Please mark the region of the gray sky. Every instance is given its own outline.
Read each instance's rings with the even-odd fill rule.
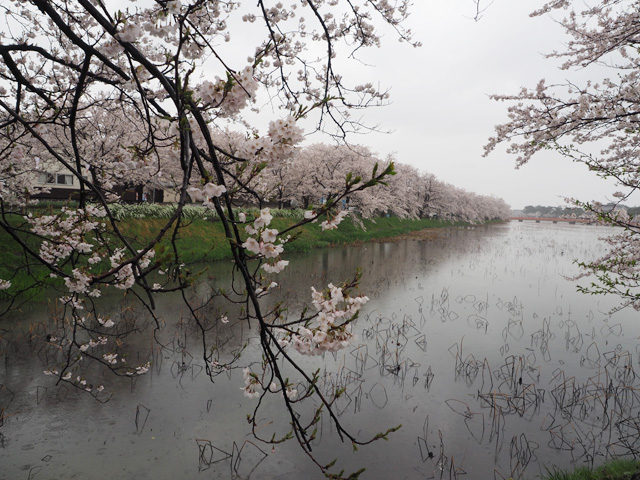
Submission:
[[[391,105],[364,113],[366,120],[394,132],[388,135],[380,134],[352,137],[352,142],[367,145],[381,157],[394,153],[398,161],[432,173],[441,180],[480,194],[500,196],[515,209],[528,205],[561,205],[565,196],[606,202],[615,190],[614,184],[601,179],[588,171],[584,165],[576,164],[552,152],[541,154],[527,165],[515,170],[515,158],[498,149],[487,158],[482,158],[483,146],[494,131],[492,126],[506,121],[506,104],[489,100],[488,95],[493,93],[514,94],[523,86],[534,87],[542,77],[549,83],[584,77],[585,73],[560,71],[557,60],[544,58],[543,54],[562,47],[565,32],[550,18],[530,18],[529,13],[542,4],[540,0],[495,0],[479,22],[473,22],[474,6],[471,0],[416,0],[409,24],[423,47],[416,49],[399,42],[388,32],[381,48],[368,51],[361,58],[371,65],[358,72],[391,88]]]

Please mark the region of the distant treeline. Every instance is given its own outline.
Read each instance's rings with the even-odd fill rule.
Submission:
[[[585,210],[579,207],[555,206],[527,205],[523,210],[524,214],[529,215],[539,215],[547,217],[555,217],[574,216],[578,217],[586,214]],[[630,217],[635,217],[640,215],[640,206],[630,207],[623,205],[619,205],[611,204],[611,208],[625,209]]]

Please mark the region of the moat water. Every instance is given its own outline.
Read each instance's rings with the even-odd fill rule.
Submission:
[[[619,299],[579,294],[575,288],[591,279],[568,280],[579,271],[573,260],[592,260],[604,252],[601,238],[613,232],[608,227],[513,222],[467,229],[446,229],[437,240],[411,240],[314,251],[304,255],[288,256],[291,265],[276,278],[280,285],[272,298],[285,298],[296,308],[310,299],[310,286],[319,288],[351,278],[356,268],[363,268],[362,293],[370,297],[354,327],[358,337],[352,346],[336,354],[299,360],[306,369],[320,368],[323,388],[344,387],[346,393],[334,404],[342,424],[362,439],[400,423],[402,428],[385,440],[354,450],[349,443],[341,443],[328,418],[322,421],[313,451],[324,464],[336,458],[338,467],[350,471],[366,466],[362,479],[470,478],[474,479],[535,478],[547,469],[597,465],[611,457],[636,454],[640,446],[640,384],[638,366],[640,327],[638,313],[629,309],[610,314]],[[210,380],[205,374],[201,348],[178,297],[160,299],[157,310],[164,323],[161,349],[145,330],[137,338],[140,361],[152,360],[150,372],[137,378],[104,378],[108,401],[102,403],[43,374],[50,353],[44,339],[53,306],[36,304],[0,322],[0,478],[13,479],[168,479],[180,478],[279,479],[324,478],[294,441],[272,447],[253,439],[246,419],[256,402],[243,396],[241,367]],[[243,367],[261,359],[254,330],[232,320],[221,334],[229,340],[221,350],[248,344],[236,366]],[[275,402],[266,402],[257,417],[257,423],[286,433],[287,421]],[[209,276],[220,284],[231,274],[228,261],[210,265]],[[136,306],[117,306],[137,316]],[[206,295],[204,285],[192,293]]]

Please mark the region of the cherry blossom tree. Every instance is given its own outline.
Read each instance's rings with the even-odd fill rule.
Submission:
[[[383,25],[404,41],[413,42],[401,23],[408,15],[409,0],[310,1],[269,3],[262,0],[241,7],[237,2],[162,0],[138,2],[123,10],[122,3],[105,0],[16,0],[0,4],[4,24],[0,29],[0,225],[24,251],[28,259],[43,266],[49,274],[38,283],[57,282],[63,288],[61,322],[47,340],[56,350],[45,373],[101,399],[108,398],[104,388],[87,377],[87,361],[128,378],[147,373],[152,363],[127,361],[127,335],[137,330],[136,318],[117,319],[102,311],[99,298],[105,290],[121,290],[141,301],[158,330],[163,326],[155,309],[155,298],[165,292],[180,291],[202,342],[202,355],[210,378],[240,366],[237,353],[225,358],[216,347],[215,327],[230,321],[256,324],[263,361],[259,368],[244,366],[244,394],[257,400],[249,421],[255,436],[260,437],[255,418],[267,396],[278,396],[289,415],[290,428],[263,440],[276,443],[295,437],[301,447],[327,476],[341,477],[311,453],[311,444],[322,412],[330,418],[340,438],[355,446],[386,437],[396,427],[362,440],[345,429],[334,412],[333,403],[340,393],[322,390],[317,375],[300,368],[296,355],[318,355],[347,347],[352,337],[351,324],[368,298],[358,292],[358,276],[311,291],[311,307],[294,316],[281,305],[267,308],[259,300],[275,286],[274,275],[286,268],[285,250],[293,228],[280,232],[270,226],[272,216],[268,207],[251,217],[236,211],[236,201],[251,197],[261,201],[269,184],[261,179],[265,171],[291,159],[306,132],[321,131],[342,140],[351,132],[363,127],[349,112],[387,102],[387,92],[369,83],[352,83],[336,69],[336,58],[356,60],[360,49],[378,46]],[[214,291],[212,300],[220,305],[208,315],[185,294],[197,274],[184,265],[177,239],[184,225],[183,209],[190,199],[215,212],[223,227],[235,263],[232,288]],[[154,232],[153,240],[137,246],[121,229],[110,208],[121,184],[163,186],[175,189],[178,203],[174,214]],[[33,176],[44,167],[64,169],[80,187],[78,203],[43,215],[22,215],[22,210],[32,199]],[[333,211],[342,200],[381,183],[394,173],[392,163],[374,165],[368,170],[346,176],[332,188],[327,202],[307,211],[299,225],[322,217],[322,229],[336,228],[346,213]],[[11,290],[11,278],[0,280],[1,289]],[[232,305],[241,307],[235,317],[226,316]],[[163,239],[169,240],[169,248],[159,246]]]
[[[534,88],[524,88],[514,95],[495,95],[494,99],[509,103],[508,111],[509,121],[496,127],[496,134],[485,147],[487,155],[499,144],[508,144],[507,152],[517,156],[516,165],[523,165],[541,151],[552,151],[572,161],[585,164],[595,175],[616,180],[619,190],[611,194],[617,204],[627,199],[637,190],[640,180],[640,163],[638,158],[640,114],[637,107],[640,102],[640,70],[638,66],[638,24],[640,17],[637,2],[626,0],[573,2],[568,0],[554,0],[547,3],[531,15],[538,16],[550,13],[566,15],[559,23],[570,37],[564,50],[550,53],[549,57],[565,60],[561,67],[569,72],[579,71],[582,78],[590,71],[592,80],[551,85],[541,79]],[[574,203],[608,223],[623,228],[609,239],[610,251],[594,262],[584,263],[585,275],[592,274],[597,279],[583,290],[593,293],[610,293],[618,295],[623,299],[622,305],[640,309],[640,246],[637,222],[613,208],[583,199],[573,199]],[[611,75],[607,77],[601,73],[610,69]]]
[[[361,179],[371,175],[371,172],[377,169],[395,168],[393,161],[382,161],[365,147],[354,145],[336,145],[314,144],[300,150],[292,160],[285,179],[281,185],[288,185],[287,198],[306,208],[312,204],[319,205],[332,201],[339,196],[344,187],[346,178]],[[340,207],[350,207],[358,210],[361,215],[369,217],[385,213],[389,210],[390,199],[395,193],[392,188],[388,189],[377,188],[361,190],[344,197]]]
[[[276,193],[277,201],[291,201],[305,208],[333,197],[341,190],[347,176],[364,178],[375,167],[393,165],[395,174],[385,180],[388,188],[368,189],[353,193],[346,198],[342,206],[357,210],[363,217],[372,217],[389,214],[404,218],[422,218],[437,217],[442,219],[475,222],[508,218],[510,213],[508,205],[502,200],[470,193],[440,181],[432,174],[420,171],[413,166],[397,162],[392,157],[382,161],[366,147],[355,146],[315,144],[301,149],[288,162],[277,167],[268,176],[273,184],[268,190]]]

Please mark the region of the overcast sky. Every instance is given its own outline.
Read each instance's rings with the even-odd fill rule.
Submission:
[[[382,158],[391,153],[401,162],[435,174],[439,179],[476,193],[501,197],[516,210],[528,205],[563,205],[565,196],[607,202],[615,190],[612,182],[606,182],[588,171],[584,165],[576,164],[552,152],[541,154],[530,163],[516,170],[514,157],[499,149],[487,158],[482,157],[484,143],[494,133],[493,126],[506,121],[506,104],[489,100],[491,93],[516,94],[522,86],[534,87],[541,78],[558,82],[568,78],[585,78],[585,72],[559,71],[557,60],[544,58],[543,54],[562,47],[565,32],[550,18],[530,18],[529,13],[542,4],[541,0],[495,0],[479,22],[473,22],[474,6],[471,0],[417,0],[409,24],[423,47],[416,49],[398,42],[388,33],[382,47],[366,52],[365,60],[373,65],[364,70],[370,79],[391,87],[391,105],[366,112],[366,120],[394,133],[386,135],[374,134],[352,138],[353,142],[370,146]]]

